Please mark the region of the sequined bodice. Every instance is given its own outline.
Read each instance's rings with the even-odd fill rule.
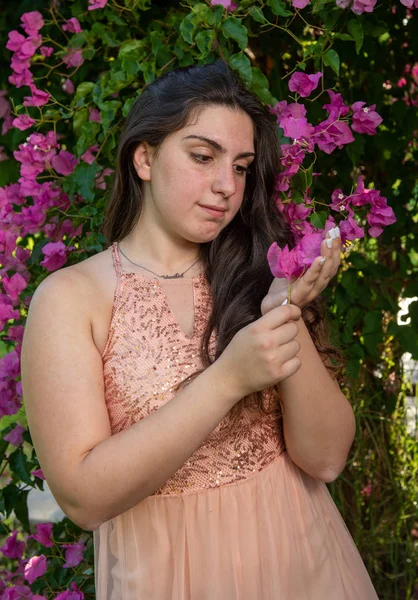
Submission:
[[[199,349],[201,339],[209,316],[212,303],[209,284],[203,272],[192,280],[195,315],[193,336],[188,338],[179,326],[158,279],[150,279],[137,273],[125,272],[122,267],[116,241],[111,247],[113,259],[118,281],[116,289],[108,338],[102,355],[105,389],[105,398],[113,435],[157,410],[175,395],[174,386],[196,370],[202,368]],[[262,413],[255,407],[248,407],[237,415],[227,414],[203,444],[175,474],[155,494],[177,494],[197,491],[244,479],[268,464],[283,451],[283,437],[275,415]],[[264,390],[266,402],[277,402],[271,390]],[[214,351],[216,338],[213,333],[210,342],[210,351]]]

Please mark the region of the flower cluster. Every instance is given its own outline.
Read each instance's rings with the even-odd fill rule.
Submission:
[[[21,598],[27,598],[33,600],[47,600],[44,595],[33,594],[28,584],[30,585],[45,574],[48,568],[49,561],[43,553],[34,555],[30,558],[23,558],[26,551],[28,540],[32,538],[41,546],[48,548],[56,546],[57,542],[53,540],[53,523],[45,522],[36,525],[36,534],[28,535],[25,541],[18,539],[18,530],[13,530],[0,550],[4,556],[17,562],[17,568],[14,572],[4,571],[0,580],[0,597],[4,600],[17,600]],[[77,567],[84,559],[86,548],[84,542],[79,541],[72,543],[64,543],[58,544],[60,549],[64,551],[65,557],[61,568],[67,569]],[[71,588],[54,596],[54,600],[84,600],[84,594],[73,581]]]
[[[387,204],[387,200],[375,189],[365,189],[363,179],[359,178],[354,193],[345,196],[341,190],[334,190],[329,208],[336,214],[328,216],[324,229],[319,229],[311,223],[316,203],[309,197],[310,185],[299,202],[293,201],[292,179],[301,171],[306,155],[312,155],[316,147],[328,154],[354,141],[353,132],[369,135],[374,135],[383,118],[375,111],[376,105],[366,106],[366,102],[356,102],[350,107],[345,104],[340,94],[328,89],[330,101],[322,106],[329,116],[315,126],[308,122],[306,106],[299,101],[299,97],[306,98],[316,89],[323,73],[310,74],[294,72],[289,81],[289,90],[296,93],[296,101],[289,104],[285,99],[270,109],[287,138],[293,141],[281,145],[281,161],[283,168],[277,179],[276,189],[279,195],[277,201],[279,209],[285,214],[294,238],[295,246],[291,251],[287,246],[281,250],[275,243],[270,247],[268,255],[269,263],[273,274],[291,279],[300,275],[320,253],[320,245],[328,230],[334,227],[337,217],[343,243],[364,237],[364,229],[359,224],[355,209],[361,207],[370,207],[366,217],[369,225],[368,234],[374,238],[382,233],[384,227],[396,221],[393,211]]]
[[[359,15],[365,13],[369,13],[373,12],[377,2],[377,0],[336,0],[336,4],[339,8],[343,9],[350,8],[354,14]],[[310,4],[311,0],[292,0],[292,6],[298,9],[302,9]],[[418,0],[400,0],[401,4],[411,9],[418,8]]]

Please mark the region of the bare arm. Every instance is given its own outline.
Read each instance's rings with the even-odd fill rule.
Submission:
[[[289,455],[296,464],[311,475],[326,482],[334,481],[343,470],[355,435],[355,420],[352,407],[324,365],[317,351],[304,322],[301,318],[298,323],[299,329],[298,340],[301,346],[299,354],[301,366],[297,372],[280,383],[281,396],[284,404],[283,422],[286,445]]]
[[[92,339],[90,320],[84,308],[89,301],[86,285],[80,285],[80,276],[66,269],[49,276],[38,288],[31,302],[22,348],[22,379],[24,399],[29,426],[38,457],[48,483],[58,503],[71,520],[86,530],[94,530],[102,523],[126,511],[155,491],[185,463],[240,398],[226,385],[223,374],[215,363],[163,407],[126,430],[112,436],[104,399],[103,367],[101,357]]]

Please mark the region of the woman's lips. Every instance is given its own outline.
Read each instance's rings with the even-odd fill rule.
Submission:
[[[215,218],[222,219],[225,214],[226,210],[220,210],[201,205],[198,205],[202,208],[208,213],[215,217]]]

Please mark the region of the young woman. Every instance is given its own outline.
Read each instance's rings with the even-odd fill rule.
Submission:
[[[343,472],[356,427],[351,406],[338,387],[324,342],[323,325],[316,298],[338,269],[341,244],[337,229],[322,243],[322,255],[293,287],[291,302],[283,306],[287,283],[272,277],[265,255],[272,242],[291,243],[289,232],[276,207],[274,187],[280,163],[275,128],[268,110],[242,85],[223,62],[172,71],[146,87],[131,110],[120,143],[114,187],[102,228],[110,242],[108,249],[80,263],[49,275],[37,289],[30,307],[22,353],[23,388],[30,430],[42,468],[55,498],[71,520],[94,533],[97,600],[375,600],[377,596],[360,555],[325,485]]]

